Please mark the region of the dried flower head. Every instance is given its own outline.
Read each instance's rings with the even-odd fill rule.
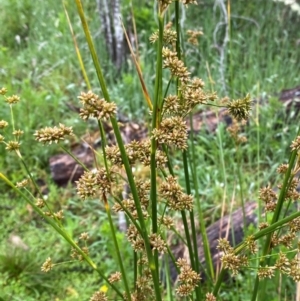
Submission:
[[[294,233],[288,233],[282,236],[278,239],[279,244],[281,244],[285,246],[286,248],[290,249],[294,246],[292,244],[295,238],[296,238],[296,234]]]
[[[152,134],[153,138],[159,142],[161,144],[174,145],[178,148],[184,151],[187,147],[187,126],[185,121],[180,117],[170,117],[172,118],[167,118],[162,121],[160,127],[160,128],[152,130]]]
[[[233,119],[233,121],[231,125],[227,128],[227,130],[236,143],[238,145],[243,143],[247,141],[247,138],[244,136],[239,134],[241,129],[241,124],[235,119]]]
[[[11,105],[14,104],[18,103],[20,101],[20,97],[16,95],[11,95],[13,96],[5,97],[5,102],[6,102]]]
[[[165,27],[164,29],[163,36],[163,43],[166,45],[173,45],[175,44],[177,39],[177,35],[176,31],[172,30],[171,27],[172,23],[168,23]],[[158,30],[151,34],[151,35],[149,39],[151,43],[155,43],[158,40],[159,36],[159,32]]]
[[[193,199],[192,195],[188,195],[182,192],[182,188],[180,186],[177,182],[176,178],[169,175],[161,185],[159,189],[159,191],[163,198],[167,200],[167,203],[170,208],[177,211],[188,210],[192,210],[193,208]]]
[[[230,245],[229,241],[225,238],[221,238],[218,240],[218,244],[217,249],[225,253],[232,253],[234,251],[232,247]]]
[[[247,94],[244,98],[236,100],[234,100],[230,102],[228,102],[226,106],[230,115],[231,115],[239,121],[244,119],[244,120],[248,119],[251,108],[251,99],[249,94]]]
[[[162,239],[160,235],[156,233],[151,233],[149,237],[150,244],[153,251],[156,250],[160,253],[166,253],[167,249],[166,242]]]
[[[85,241],[87,241],[89,238],[89,236],[87,232],[84,232],[80,234],[79,239]]]
[[[17,182],[16,187],[20,188],[24,188],[28,185],[29,181],[28,179],[24,179],[23,181],[19,182]]]
[[[60,140],[64,140],[65,136],[74,136],[73,132],[72,127],[67,127],[63,124],[59,124],[59,127],[56,126],[52,128],[51,127],[47,127],[36,131],[34,135],[35,137],[36,135],[36,140],[45,144],[47,143],[52,144],[52,142],[58,143]]]
[[[15,137],[20,138],[24,133],[24,131],[23,131],[19,129],[19,130],[12,131],[14,132],[12,133]]]
[[[205,301],[216,301],[217,300],[215,296],[214,297],[213,293],[208,293],[207,292]]]
[[[238,272],[244,262],[244,260],[240,260],[242,259],[237,255],[236,255],[232,252],[225,254],[222,256],[221,261],[223,265],[224,268],[227,269],[231,270],[231,271],[233,275],[237,275]]]
[[[276,194],[270,186],[266,186],[268,187],[261,188],[259,192],[259,198],[264,202],[267,204],[273,202],[277,200],[277,196]]]
[[[288,259],[284,253],[280,252],[277,260],[275,266],[279,271],[285,274],[289,274],[290,272],[290,263]]]
[[[289,222],[289,227],[291,232],[294,233],[298,232],[300,229],[300,217],[298,217],[294,219]]]
[[[297,136],[295,140],[293,140],[291,146],[290,146],[292,150],[292,151],[297,150],[297,151],[300,150],[300,136]]]
[[[128,227],[126,235],[128,240],[131,244],[133,248],[136,252],[140,251],[144,251],[145,247],[143,238],[141,236],[136,228],[132,224]]]
[[[5,95],[7,92],[8,91],[7,88],[3,87],[0,89],[0,95]]]
[[[173,76],[178,77],[182,83],[186,83],[187,82],[189,78],[190,72],[188,72],[187,67],[185,67],[183,62],[177,58],[177,53],[172,51],[169,49],[165,47],[163,47],[162,54],[164,60],[163,63],[163,68],[168,68]]]
[[[299,282],[300,280],[300,261],[298,257],[297,259],[297,254],[294,259],[291,260],[290,265],[291,269],[289,275],[294,281]]]
[[[191,79],[189,78],[183,85],[182,83],[181,89],[183,102],[182,107],[182,111],[181,116],[184,116],[190,112],[196,105],[201,104],[206,104],[208,99],[208,94],[203,91],[204,84],[203,80],[199,78],[195,78]]]
[[[168,6],[169,5],[174,1],[172,0],[158,0],[159,4],[160,12],[163,12]]]
[[[51,258],[49,258],[51,257],[47,258],[45,262],[43,264],[41,268],[41,271],[44,272],[48,272],[53,268],[54,264],[52,262]]]
[[[185,5],[192,4],[196,4],[197,6],[197,1],[195,0],[179,0]]]
[[[159,219],[160,223],[166,227],[167,229],[171,229],[174,225],[174,221],[172,217],[166,216],[164,216]]]
[[[39,199],[36,200],[36,205],[38,208],[42,208],[46,205],[45,204],[44,200],[39,198]]]
[[[259,267],[257,275],[259,279],[271,278],[275,275],[274,274],[275,267],[272,266],[270,267],[266,265],[265,267]]]
[[[195,288],[196,287],[198,286],[201,279],[200,275],[195,272],[191,268],[188,264],[186,259],[180,258],[179,258],[176,263],[180,270],[180,273],[178,278],[181,284],[179,286],[176,290],[176,293],[180,296],[187,296],[191,294]]]
[[[0,129],[3,129],[8,126],[8,122],[7,122],[4,120],[0,120]]]
[[[179,102],[180,100],[178,96],[176,95],[169,95],[164,99],[163,112],[163,113],[170,114],[176,114],[180,113],[181,109],[181,106]]]
[[[97,292],[96,291],[90,299],[90,301],[107,301],[108,299],[104,292],[100,291]]]
[[[246,240],[246,246],[250,251],[251,254],[255,254],[257,251],[257,245],[253,235],[251,235],[247,237]]]
[[[287,171],[288,167],[288,164],[281,164],[277,169],[277,173],[282,174],[283,174]]]
[[[15,151],[19,151],[20,147],[21,144],[17,141],[9,141],[6,146],[6,150],[10,151],[8,152]]]
[[[111,189],[111,183],[108,177],[105,169],[104,168],[96,171],[85,171],[84,173],[79,180],[75,182],[77,186],[77,194],[84,200],[87,198],[91,197],[95,197],[97,195],[101,195],[105,193],[109,193]]]
[[[259,225],[259,230],[261,230],[267,228],[269,225],[269,223],[265,222],[261,222]]]
[[[104,99],[100,99],[98,95],[94,94],[91,90],[86,93],[82,92],[81,93],[78,97],[83,106],[80,110],[80,117],[84,120],[86,120],[92,117],[99,119],[108,119],[116,114],[116,108],[117,110],[116,104],[112,102],[108,102]]]
[[[64,218],[63,214],[63,210],[61,210],[53,214],[53,215],[56,219],[61,220]]]
[[[204,34],[203,33],[202,31],[187,30],[187,35],[189,36],[188,41],[190,43],[193,45],[197,46],[199,44],[198,41],[198,37]]]
[[[109,280],[110,283],[113,283],[121,280],[121,276],[122,276],[120,272],[116,272],[112,274],[111,274],[108,280]]]
[[[0,136],[0,143],[4,141],[5,138],[1,135]]]

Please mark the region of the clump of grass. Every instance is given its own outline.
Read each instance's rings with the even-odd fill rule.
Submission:
[[[265,290],[265,278],[273,278],[275,271],[290,276],[295,282],[299,280],[299,260],[287,258],[297,253],[299,248],[293,248],[296,239],[296,234],[300,229],[299,212],[285,216],[291,202],[300,199],[296,189],[298,182],[296,175],[300,168],[298,159],[300,147],[299,135],[291,144],[291,153],[288,164],[280,166],[278,172],[284,176],[279,195],[267,187],[259,192],[266,211],[274,213],[271,219],[259,225],[259,230],[246,237],[243,242],[233,248],[225,238],[220,238],[218,248],[223,254],[221,259],[222,269],[219,275],[215,274],[207,237],[198,185],[195,147],[192,139],[189,143],[186,119],[198,105],[225,108],[238,122],[248,119],[251,106],[251,97],[247,95],[236,100],[220,99],[214,91],[206,90],[202,79],[192,77],[181,50],[184,44],[181,38],[179,1],[175,2],[173,7],[171,1],[158,1],[157,10],[158,30],[151,36],[151,40],[156,46],[156,68],[153,98],[150,96],[138,64],[135,61],[146,102],[151,112],[151,120],[149,137],[143,141],[124,144],[116,117],[117,106],[111,99],[100,62],[90,33],[83,8],[80,0],[76,0],[76,4],[103,96],[90,91],[81,93],[78,98],[81,104],[80,116],[84,121],[94,118],[97,122],[102,141],[100,154],[94,149],[96,169],[90,170],[75,157],[62,142],[74,135],[72,127],[61,124],[36,130],[35,139],[44,145],[57,144],[83,167],[85,172],[76,183],[77,194],[84,202],[94,198],[104,205],[115,252],[114,256],[119,270],[107,275],[107,271],[100,268],[92,257],[89,248],[89,229],[85,229],[77,238],[71,236],[64,226],[65,214],[63,209],[55,210],[41,192],[22,154],[21,141],[23,131],[17,129],[12,109],[21,99],[15,95],[7,96],[7,90],[3,87],[0,92],[11,111],[10,125],[13,136],[0,136],[0,142],[4,144],[7,151],[15,153],[28,175],[28,179],[14,185],[2,172],[0,178],[25,200],[72,248],[71,255],[72,261],[85,262],[105,281],[108,292],[104,289],[94,293],[90,300],[107,300],[107,298],[118,298],[124,300],[161,300],[184,297],[210,301],[217,299],[226,269],[230,270],[235,277],[244,268],[253,269],[257,274],[251,300],[255,300],[258,292],[262,300]],[[124,212],[128,221],[127,240],[133,251],[132,264],[132,278],[127,272],[127,268],[124,264],[124,253],[120,244],[111,210]],[[184,258],[175,259],[167,242],[168,231],[174,228],[173,219],[176,214],[180,215],[184,230],[184,241],[188,249],[188,260]],[[161,283],[161,254],[167,254],[179,270],[179,285],[173,290],[170,273],[167,272],[167,290]],[[198,216],[206,261],[204,272],[210,280],[210,284],[203,291],[200,281],[201,268],[199,263],[198,254],[196,220]],[[181,155],[185,186],[180,185],[171,153],[175,150]],[[113,146],[107,145],[103,122],[109,120],[113,128],[117,144]],[[240,144],[246,141],[238,135],[237,123],[230,130],[236,144],[238,165],[241,163]],[[63,264],[54,262],[50,254],[40,269],[44,272],[55,271],[56,266]],[[138,165],[148,166],[150,172],[147,181],[142,180],[133,170]],[[174,29],[167,21],[168,12],[174,12],[175,16]],[[130,192],[124,199],[120,191],[120,183],[129,188]],[[27,187],[29,180],[39,194],[36,198]],[[277,258],[275,265],[270,263],[272,250]],[[8,128],[8,122],[3,120],[0,124],[1,129]],[[241,171],[238,170],[240,186],[244,186]],[[195,1],[180,1],[186,5],[193,5]],[[258,240],[263,247],[259,252]],[[284,248],[292,248],[288,253]],[[100,159],[104,166],[99,166]]]

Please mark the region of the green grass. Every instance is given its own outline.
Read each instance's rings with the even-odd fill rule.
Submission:
[[[208,133],[204,130],[196,137],[198,160],[197,172],[200,185],[200,194],[204,201],[205,218],[208,223],[219,218],[222,198],[228,205],[234,196],[238,207],[241,202],[240,193],[242,189],[245,200],[257,199],[258,189],[270,183],[273,187],[277,180],[276,169],[281,162],[286,163],[289,145],[296,133],[297,123],[291,122],[276,97],[281,90],[299,85],[300,77],[297,67],[300,63],[300,53],[297,49],[299,17],[283,4],[270,1],[231,1],[231,23],[230,40],[225,51],[225,60],[222,67],[216,44],[221,45],[224,38],[224,24],[218,28],[215,42],[213,35],[222,17],[219,7],[213,10],[214,1],[205,1],[197,7],[187,8],[185,29],[203,27],[204,34],[198,46],[190,46],[185,48],[185,59],[188,66],[193,66],[193,75],[202,77],[208,88],[235,99],[249,92],[257,99],[264,95],[272,96],[268,104],[262,104],[259,109],[259,127],[253,114],[245,131],[249,142],[241,148],[242,158],[241,166],[236,163],[236,151],[233,141],[229,137],[223,124],[219,126],[216,134]],[[62,121],[68,126],[72,125],[79,138],[86,130],[86,125],[78,121],[77,114],[68,108],[68,103],[77,106],[77,95],[86,88],[78,64],[62,5],[56,1],[39,1],[33,5],[31,1],[0,0],[0,29],[0,86],[8,87],[9,93],[21,95],[21,101],[14,111],[15,122],[25,132],[22,146],[23,154],[36,177],[45,180],[50,188],[49,198],[52,207],[65,209],[65,225],[71,235],[75,237],[88,229],[91,237],[91,251],[100,267],[109,273],[118,269],[112,257],[113,247],[104,208],[95,201],[82,203],[72,190],[57,189],[49,177],[48,158],[60,150],[39,145],[34,140],[33,133],[38,128],[55,125]],[[4,274],[0,281],[0,297],[5,300],[88,300],[92,293],[105,284],[87,269],[81,271],[82,264],[63,265],[49,274],[41,274],[40,266],[50,255],[57,262],[69,260],[69,247],[37,216],[29,211],[23,200],[12,194],[4,184],[0,183],[0,188],[2,192],[0,214],[3,218],[1,224],[0,272]],[[121,112],[140,121],[146,116],[147,110],[133,65],[130,61],[124,68],[120,77],[115,80],[115,71],[108,62],[104,66],[112,98],[119,106]],[[148,40],[150,29],[156,29],[152,19],[153,7],[145,2],[143,7],[134,1],[143,73],[149,87],[153,86],[155,70],[155,52]],[[69,4],[68,9],[92,85],[98,93],[99,88],[74,5]],[[14,182],[21,180],[26,173],[16,159],[15,154],[8,154],[0,144],[0,166],[3,173],[8,174]],[[233,285],[234,292],[227,290],[221,300],[236,300],[236,292],[240,290],[247,301],[251,295],[251,275],[247,283],[242,279]],[[89,0],[85,5],[93,34],[99,31],[99,21],[94,1]],[[18,234],[31,249],[25,251],[14,249],[8,241],[10,233]],[[95,43],[100,56],[106,57],[104,41],[98,37]],[[0,105],[0,119],[10,120],[8,106]],[[288,291],[295,291],[292,284],[285,282],[287,286],[282,288],[282,297]],[[238,167],[244,172],[241,187],[237,175]],[[129,257],[130,249],[124,245],[125,258]],[[48,245],[54,246],[54,254],[49,254]],[[207,67],[214,82],[210,86]],[[224,80],[220,75],[220,68],[224,68]],[[271,283],[268,288],[272,292],[275,286]],[[124,239],[121,234],[118,238],[120,242]],[[276,297],[276,290],[270,300]],[[127,266],[132,265],[128,258]]]

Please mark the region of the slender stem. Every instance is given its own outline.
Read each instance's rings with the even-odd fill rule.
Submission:
[[[162,60],[163,26],[163,17],[158,15],[159,31],[159,36],[157,50],[156,74],[155,89],[155,93],[153,106],[152,121],[152,131],[159,126],[161,110],[161,106],[160,108],[162,97]],[[156,167],[156,158],[157,142],[153,137],[151,140],[151,160],[150,164],[151,172],[151,184],[150,195],[152,210],[152,233],[158,233],[157,208],[157,187],[156,178],[157,174]],[[158,272],[158,253],[156,250],[154,253],[155,264]]]
[[[192,244],[188,225],[185,212],[181,211],[187,243],[191,264],[194,271],[200,273],[198,254],[197,238],[196,231],[194,213],[191,209],[190,213],[191,233],[193,241],[193,246]],[[175,22],[177,37],[176,46],[176,50],[178,59],[181,59],[181,41],[180,37],[181,31],[180,24],[179,1],[175,1]],[[184,172],[186,188],[186,193],[191,194],[190,182],[189,175],[187,155],[187,151],[183,151],[182,156],[183,160]],[[195,289],[197,300],[200,300],[201,296],[201,289],[199,285]],[[180,96],[180,83],[177,78],[177,92]]]
[[[65,152],[76,161],[76,163],[80,165],[85,171],[89,171],[89,170],[77,157],[72,154],[72,152],[70,152],[67,148],[62,145],[59,146],[65,151],[63,152]]]
[[[213,262],[211,256],[210,247],[208,239],[204,221],[204,217],[202,209],[200,200],[198,184],[197,167],[197,157],[195,151],[195,147],[193,141],[194,141],[192,116],[190,116],[191,132],[191,142],[192,160],[190,160],[190,163],[193,169],[193,173],[192,173],[195,192],[195,198],[199,217],[201,236],[202,234],[203,246],[204,252],[206,265],[208,266],[208,272],[209,270],[208,276],[212,279],[214,279],[214,273]]]
[[[98,125],[101,136],[101,144],[103,156],[106,172],[110,180],[110,175],[108,165],[107,159],[106,152],[105,148],[107,144],[107,141],[103,126],[102,122],[99,119],[98,121]]]
[[[121,155],[124,166],[128,179],[128,181],[137,212],[139,221],[143,235],[142,236],[144,240],[147,257],[153,280],[156,298],[157,301],[161,301],[161,296],[158,273],[158,268],[155,263],[150,244],[147,228],[145,223],[137,190],[132,172],[121,135],[116,118],[112,117],[110,118],[112,125],[113,129],[116,139]],[[82,5],[81,0],[75,0],[77,7],[78,13],[80,17],[82,25],[86,38],[96,71],[97,75],[102,91],[104,97],[106,101],[110,102],[110,99],[100,64],[98,58],[94,44],[87,24]]]
[[[107,214],[109,223],[115,249],[121,272],[126,292],[127,298],[132,301],[130,291],[126,274],[127,274],[124,267],[123,262],[120,251],[119,245],[117,241],[115,229],[112,219],[111,215],[110,208],[106,199],[105,194],[104,197],[103,195],[105,202],[105,207]]]

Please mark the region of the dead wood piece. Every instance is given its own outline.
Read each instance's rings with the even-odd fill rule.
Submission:
[[[78,164],[73,158],[66,154],[59,154],[50,158],[49,162],[50,166],[51,175],[53,179],[57,184],[61,186],[65,185],[69,182],[73,182],[78,180],[84,172],[83,167]],[[92,150],[84,145],[78,145],[72,152],[87,168],[91,167],[94,159]]]

